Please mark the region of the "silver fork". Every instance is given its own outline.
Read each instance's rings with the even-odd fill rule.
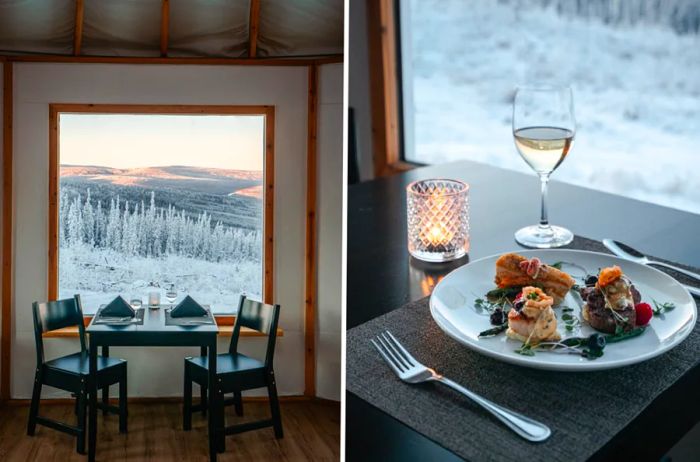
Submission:
[[[544,441],[551,435],[551,431],[546,425],[498,405],[482,397],[418,362],[400,343],[389,331],[385,332],[377,336],[377,340],[371,339],[371,341],[392,370],[397,374],[402,381],[413,384],[431,381],[436,381],[444,384],[461,393],[483,407],[520,436],[530,441],[537,442]]]

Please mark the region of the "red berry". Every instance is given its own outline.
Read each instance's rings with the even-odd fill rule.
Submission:
[[[521,299],[522,297],[522,291],[520,292],[515,296],[514,301],[517,301]]]
[[[652,319],[653,313],[651,306],[647,303],[643,302],[635,305],[636,317],[636,326],[643,326],[647,324]]]

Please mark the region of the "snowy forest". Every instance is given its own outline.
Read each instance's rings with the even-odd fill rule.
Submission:
[[[108,249],[130,256],[157,257],[175,255],[216,262],[245,260],[259,262],[261,258],[261,236],[259,230],[247,230],[223,225],[220,221],[212,222],[211,215],[204,211],[194,218],[170,204],[167,208],[156,208],[155,192],[151,191],[148,205],[143,201],[130,204],[128,200],[122,201],[119,196],[112,198],[108,206],[103,207],[101,200],[94,201],[88,188],[84,200],[80,194],[69,200],[67,191],[62,192],[60,203],[60,248],[85,246],[98,249]]]
[[[552,179],[700,214],[700,184],[697,180],[697,147],[700,143],[700,0],[431,0],[400,2],[410,25],[401,29],[402,40],[410,41],[402,50],[405,83],[408,125],[407,158],[420,162],[431,163],[471,160],[533,175],[514,147],[511,122],[513,97],[516,86],[539,82],[564,83],[573,88],[577,131],[571,151]],[[534,221],[538,207],[537,183],[533,177],[532,208]]]
[[[108,170],[102,167],[62,167],[59,202],[59,295],[62,299],[80,293],[85,311],[92,312],[118,295],[128,299],[139,298],[144,301],[149,291],[160,290],[163,303],[166,282],[175,284],[179,300],[187,293],[216,312],[231,312],[237,305],[239,294],[244,293],[259,298],[262,292],[262,198],[236,193],[260,184],[261,172],[242,173],[198,169],[194,167],[168,167],[137,171]]]

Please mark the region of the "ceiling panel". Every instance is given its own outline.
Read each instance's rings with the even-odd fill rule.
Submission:
[[[159,56],[160,48],[161,0],[135,0],[101,1],[87,0],[84,4],[84,20],[82,50],[82,54],[87,55],[114,56]]]
[[[343,53],[343,0],[261,0],[260,13],[260,29],[258,45],[260,56],[295,56]]]
[[[0,50],[6,51],[68,54],[72,53],[74,28],[75,4],[73,0],[55,0],[48,2],[44,0],[0,0]]]
[[[198,56],[236,57],[245,56],[248,42],[249,0],[170,0],[169,56],[183,56],[187,57]]]

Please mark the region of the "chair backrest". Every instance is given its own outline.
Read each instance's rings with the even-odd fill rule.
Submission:
[[[81,348],[81,352],[86,352],[85,331],[81,301],[79,295],[75,295],[73,298],[39,303],[40,302],[33,302],[33,313],[35,337],[38,364],[44,363],[43,338],[43,333],[68,327],[78,326]]]
[[[279,318],[280,306],[276,304],[272,305],[248,299],[245,295],[241,295],[240,299],[229,350],[232,353],[236,353],[240,334],[241,327],[246,327],[260,332],[268,336],[268,340],[265,361],[266,366],[271,367],[273,360],[277,329]]]

